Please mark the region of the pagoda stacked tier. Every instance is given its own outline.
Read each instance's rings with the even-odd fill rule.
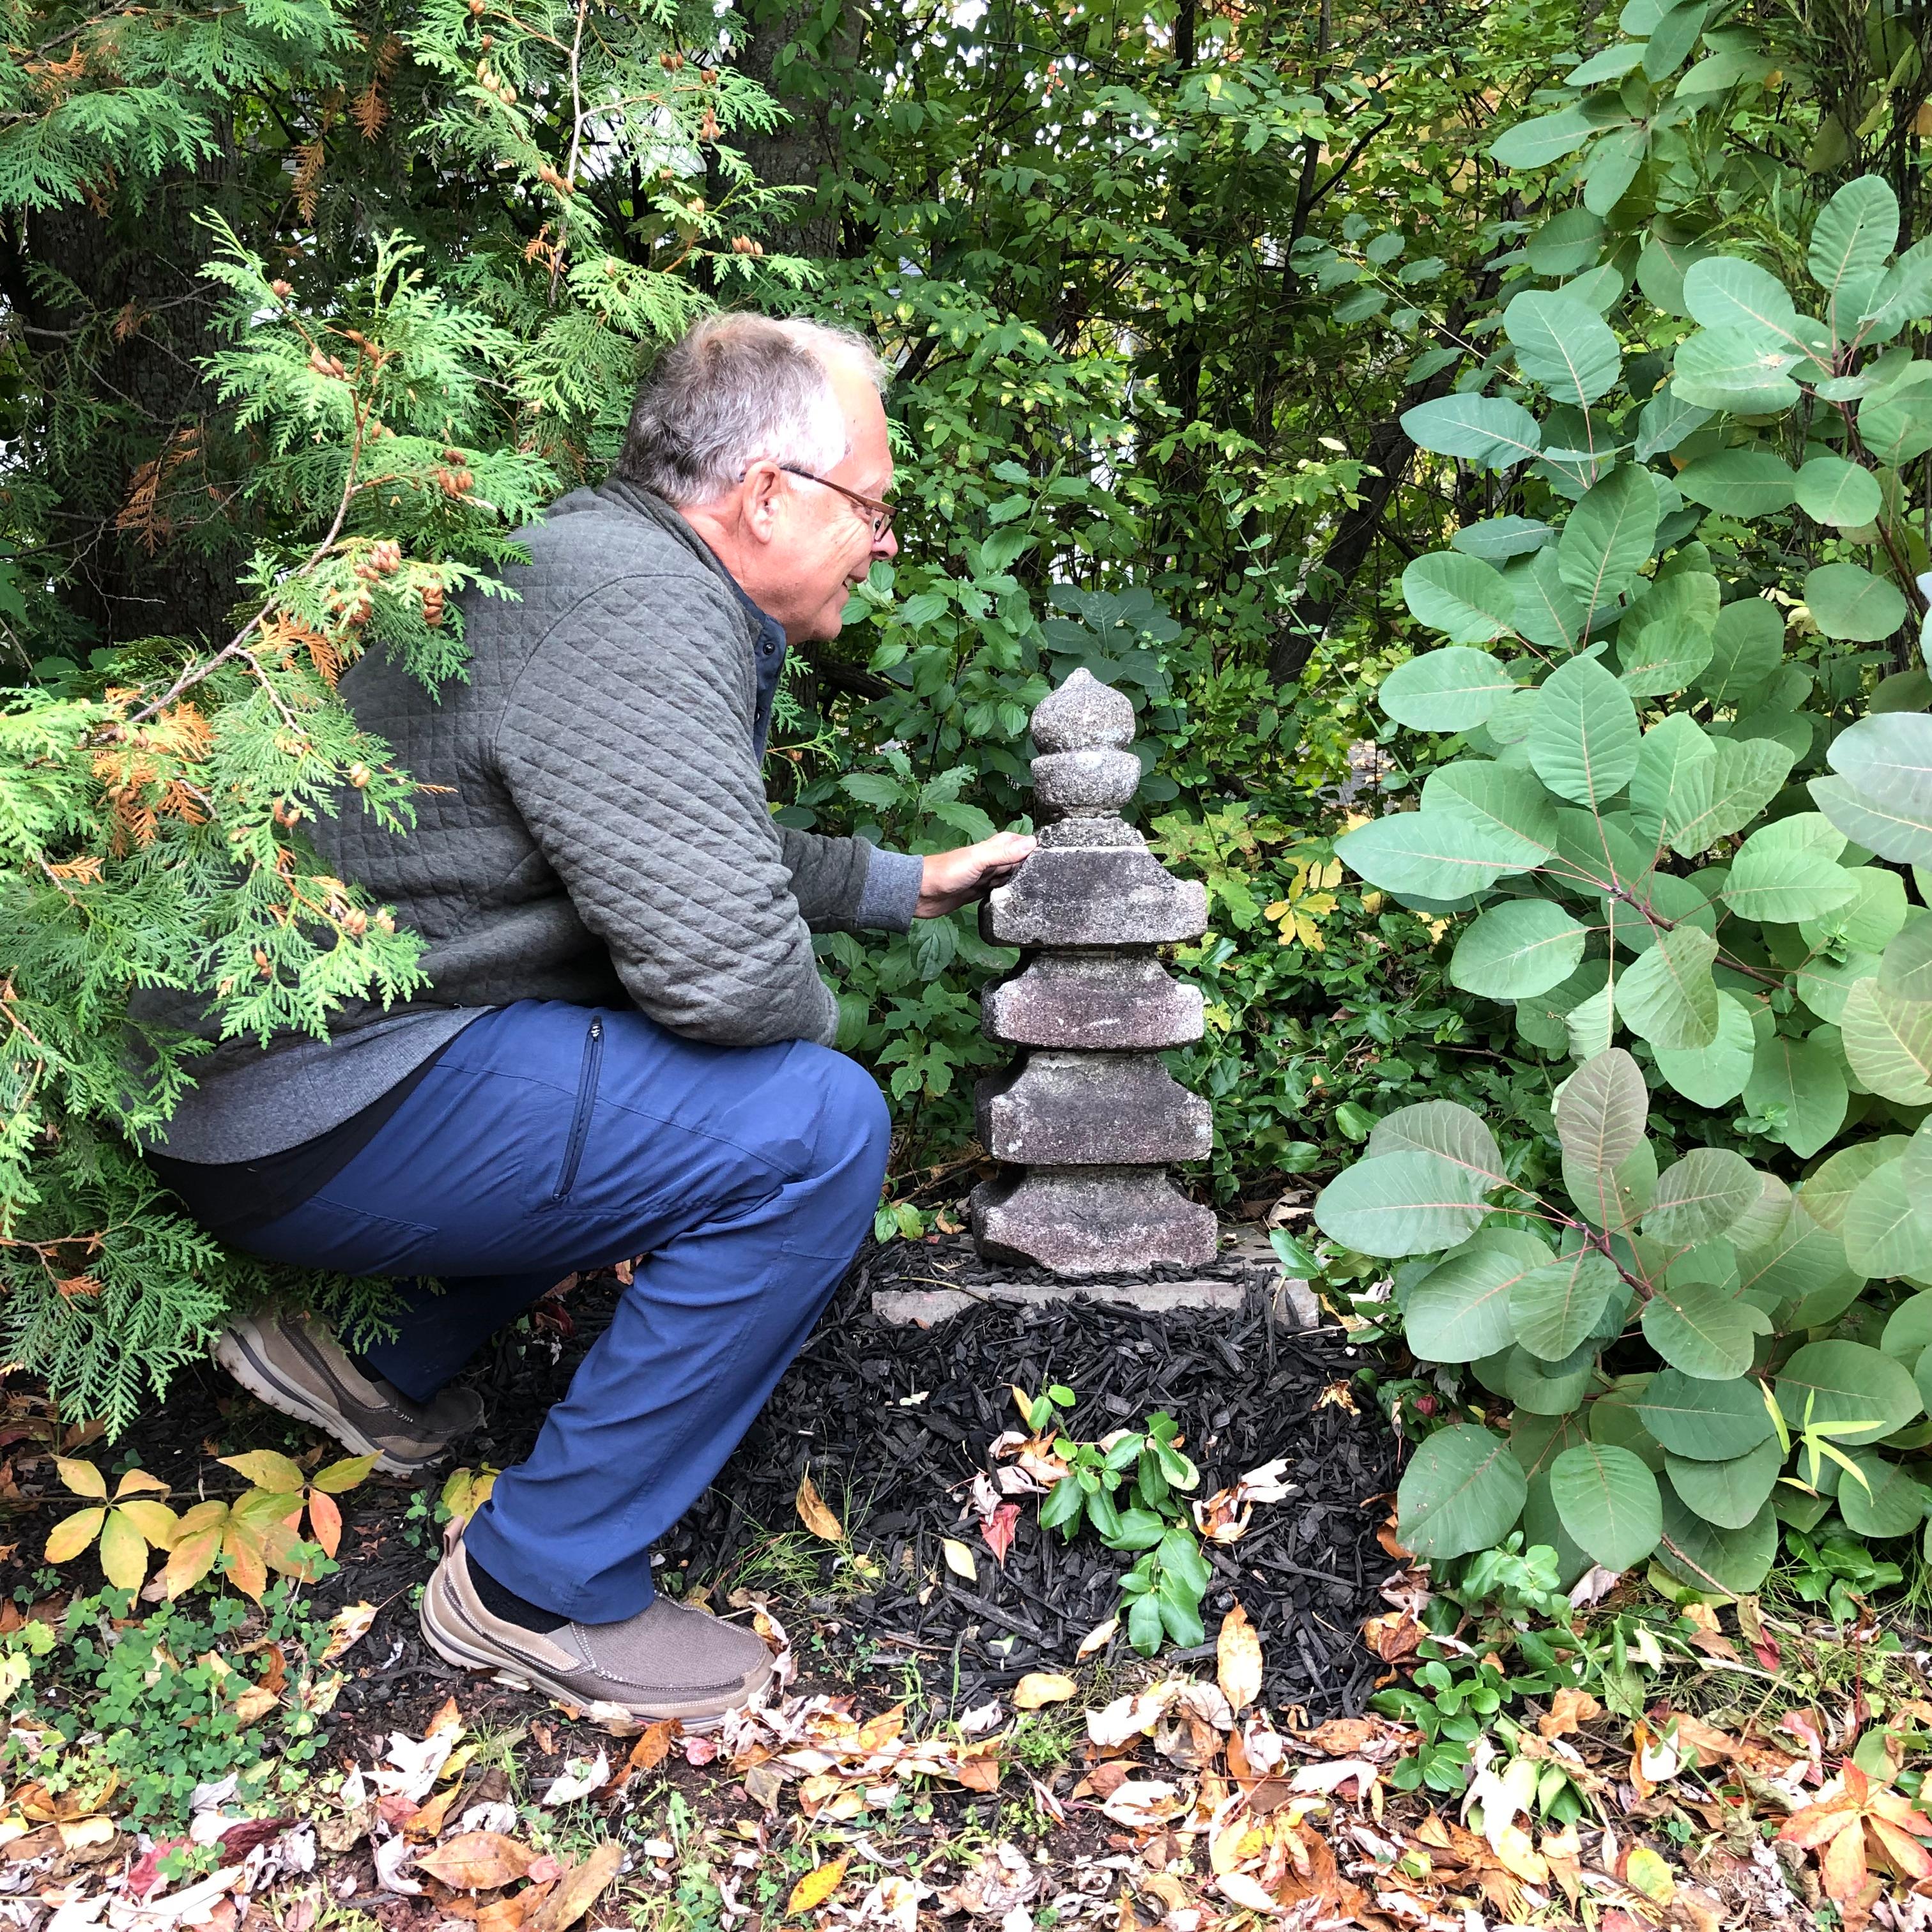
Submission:
[[[982,1028],[991,1038],[1024,1050],[1011,1068],[980,1084],[978,1134],[1003,1171],[974,1191],[970,1205],[976,1240],[988,1258],[1022,1259],[1069,1278],[1140,1271],[1154,1264],[1203,1265],[1216,1253],[1217,1228],[1212,1210],[1186,1200],[1166,1175],[1168,1162],[1205,1158],[1212,1144],[1209,1106],[1171,1077],[1157,1054],[1202,1036],[1203,998],[1168,974],[1155,949],[1200,936],[1207,927],[1205,887],[1172,877],[1122,815],[1142,776],[1129,699],[1079,669],[1033,712],[1034,790],[1046,824],[1035,854],[981,908],[982,933],[991,942],[1022,949],[1019,969],[982,995]]]

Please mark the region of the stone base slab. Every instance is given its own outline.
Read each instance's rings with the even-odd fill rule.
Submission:
[[[974,1283],[971,1287],[880,1290],[872,1298],[873,1313],[890,1325],[934,1326],[986,1301],[1028,1306],[1064,1303],[1076,1294],[1100,1304],[1124,1305],[1156,1314],[1191,1310],[1235,1312],[1243,1306],[1244,1290],[1238,1282],[1213,1278],[1139,1282],[1096,1282],[1082,1288],[1058,1283],[999,1282]]]
[[[982,1254],[993,1260],[1004,1254],[1042,1267],[1065,1279],[1136,1272],[1157,1264],[1199,1268],[1214,1261],[1219,1249],[1219,1228],[1213,1210],[1186,1199],[1159,1168],[1034,1166],[980,1184],[968,1203],[975,1238]]]

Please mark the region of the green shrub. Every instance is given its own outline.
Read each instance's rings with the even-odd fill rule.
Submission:
[[[1809,1529],[1834,1505],[1858,1535],[1902,1536],[1922,1522],[1932,1360],[1932,722],[1924,672],[1895,673],[1856,711],[1924,602],[1911,580],[1928,562],[1903,474],[1932,447],[1932,362],[1916,357],[1907,331],[1932,314],[1932,242],[1894,257],[1900,211],[1884,181],[1852,180],[1817,212],[1804,256],[1773,236],[1745,242],[1732,202],[1690,166],[1698,98],[1658,31],[1580,68],[1572,104],[1503,134],[1493,152],[1511,167],[1564,160],[1583,203],[1550,214],[1515,258],[1492,358],[1466,389],[1410,410],[1404,425],[1420,446],[1492,476],[1510,512],[1469,524],[1403,574],[1408,610],[1444,642],[1390,674],[1378,702],[1398,724],[1451,736],[1410,810],[1350,832],[1336,850],[1365,880],[1458,923],[1448,976],[1466,992],[1510,1003],[1522,1046],[1549,1058],[1540,1134],[1503,1148],[1474,1111],[1438,1100],[1391,1112],[1317,1204],[1318,1225],[1348,1249],[1389,1258],[1412,1350],[1468,1375],[1510,1410],[1507,1439],[1460,1412],[1420,1444],[1400,1486],[1400,1534],[1421,1556],[1444,1558],[1498,1544],[1516,1526],[1559,1551],[1564,1575],[1657,1560],[1683,1582],[1724,1594],[1755,1588],[1776,1554],[1778,1518]]]

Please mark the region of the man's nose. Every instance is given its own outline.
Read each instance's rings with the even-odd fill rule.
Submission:
[[[896,534],[890,526],[881,536],[875,538],[872,548],[874,555],[890,560],[897,555],[899,548]]]

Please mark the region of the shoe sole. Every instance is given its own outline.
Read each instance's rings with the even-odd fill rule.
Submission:
[[[298,1385],[281,1377],[250,1347],[247,1342],[232,1330],[224,1334],[215,1348],[217,1362],[235,1379],[260,1400],[286,1416],[319,1428],[356,1455],[375,1455],[376,1470],[402,1476],[417,1474],[440,1460],[446,1449],[415,1459],[404,1457],[383,1448],[364,1435],[343,1414],[325,1407]]]
[[[676,1717],[686,1734],[702,1734],[719,1728],[730,1710],[689,1715],[674,1710],[654,1712],[610,1700],[586,1700],[582,1690],[548,1674],[529,1660],[502,1652],[493,1653],[464,1638],[459,1612],[442,1604],[443,1574],[440,1566],[426,1585],[418,1608],[418,1622],[429,1646],[448,1663],[465,1669],[488,1670],[586,1714],[594,1723],[645,1725]],[[756,1691],[747,1691],[739,1703],[747,1702]]]

